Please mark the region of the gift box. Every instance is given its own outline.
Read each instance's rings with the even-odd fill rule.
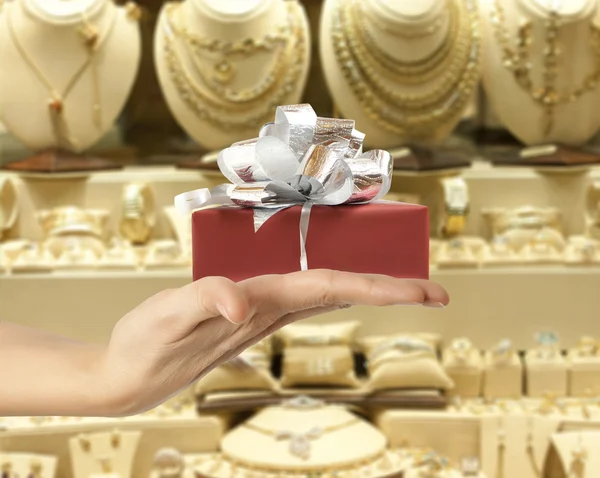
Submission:
[[[220,152],[217,161],[220,170],[230,182],[210,190],[202,189],[182,194],[175,198],[175,205],[181,211],[195,211],[192,216],[193,275],[195,280],[209,276],[223,276],[235,281],[266,274],[280,274],[309,269],[328,269],[359,273],[383,274],[401,278],[428,278],[429,260],[428,210],[423,206],[381,201],[390,189],[393,166],[391,154],[381,150],[363,151],[364,134],[354,129],[354,120],[319,118],[308,104],[277,107],[274,122],[263,126],[257,138],[238,142]]]
[[[360,273],[384,274],[404,278],[428,278],[429,264],[429,248],[428,213],[426,207],[400,203],[383,202],[363,205],[325,206],[314,206],[311,212],[306,244],[306,254],[309,269],[329,269]],[[264,274],[282,274],[301,270],[300,259],[300,235],[298,230],[302,207],[294,206],[279,212],[255,233],[253,225],[253,210],[246,208],[216,208],[197,211],[192,216],[193,262],[193,274],[194,280],[209,276],[222,276],[237,281]]]

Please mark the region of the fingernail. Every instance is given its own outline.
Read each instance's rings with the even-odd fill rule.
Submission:
[[[220,304],[216,304],[218,305],[216,307],[221,316],[222,316],[231,322],[232,322],[229,316],[226,308]]]
[[[433,308],[444,308],[446,307],[443,303],[439,302],[427,302],[423,303],[423,306]]]

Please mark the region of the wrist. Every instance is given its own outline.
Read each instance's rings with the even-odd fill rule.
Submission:
[[[118,414],[115,401],[105,380],[103,371],[106,355],[106,347],[90,344],[86,344],[85,349],[80,352],[78,359],[78,366],[74,374],[74,386],[77,390],[76,396],[78,404],[75,409],[81,416],[114,416]]]

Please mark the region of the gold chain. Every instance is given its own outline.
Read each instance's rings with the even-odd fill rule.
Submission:
[[[181,11],[178,4],[169,4],[166,9],[166,19],[169,29],[180,39],[184,42],[189,53],[188,57],[196,74],[200,76],[201,80],[217,95],[231,102],[249,102],[261,96],[271,88],[282,73],[286,65],[284,55],[291,34],[289,21],[278,29],[278,35],[267,35],[258,39],[248,38],[235,42],[226,42],[219,40],[212,40],[194,35],[185,24],[185,20],[180,14],[178,19],[174,16]],[[259,85],[252,88],[240,91],[236,91],[227,86],[236,76],[236,69],[232,58],[239,57],[244,60],[257,53],[271,53],[275,53],[269,71]],[[213,68],[209,69],[199,62],[208,60],[213,62]],[[209,70],[210,74],[205,73]]]
[[[545,25],[545,44],[542,71],[543,82],[541,87],[535,86],[531,76],[532,64],[529,50],[533,40],[533,26],[531,22],[527,22],[519,27],[516,41],[516,50],[512,47],[510,37],[505,24],[505,15],[500,0],[494,0],[492,4],[491,19],[495,37],[501,52],[501,59],[505,68],[511,72],[517,84],[543,109],[542,124],[544,136],[548,136],[553,131],[555,110],[557,106],[577,102],[583,95],[596,89],[600,81],[600,28],[592,22],[590,26],[591,42],[594,64],[592,72],[587,75],[580,86],[575,87],[571,91],[559,92],[556,86],[556,82],[558,75],[559,58],[561,54],[558,38],[561,26],[560,15],[555,11],[551,11]]]
[[[390,460],[389,453],[385,450],[375,454],[370,457],[350,463],[333,466],[318,471],[313,467],[301,467],[295,466],[289,470],[282,469],[282,466],[275,466],[257,465],[251,462],[233,457],[224,452],[207,460],[201,460],[193,464],[197,466],[204,465],[208,462],[212,461],[211,471],[214,468],[218,469],[224,464],[228,464],[230,468],[230,476],[234,476],[243,475],[245,471],[249,475],[253,474],[258,477],[266,477],[273,476],[277,478],[284,476],[289,476],[295,478],[299,478],[303,475],[308,476],[314,476],[318,475],[325,476],[329,474],[333,475],[354,472],[362,468],[368,468],[372,470],[379,464],[388,462]]]
[[[359,34],[365,34],[366,28],[359,29],[355,23],[361,23],[351,11],[354,0],[338,0],[333,17],[333,33],[334,53],[346,80],[368,117],[386,130],[399,135],[403,139],[428,139],[435,136],[438,128],[458,118],[473,93],[478,77],[480,50],[477,9],[473,0],[453,0],[458,25],[454,26],[451,17],[447,41],[451,46],[442,45],[438,51],[420,62],[402,62],[391,57],[384,61],[380,53],[375,53],[374,43],[367,48],[358,41]],[[431,72],[438,72],[442,68],[449,71],[447,75],[441,75],[428,92],[421,94],[399,94],[394,87],[385,85],[381,80],[382,75],[391,78],[395,84],[426,84],[435,76]]]
[[[528,417],[527,424],[526,449],[532,472],[536,478],[542,477],[542,473],[537,465],[535,454],[533,430],[533,417]]]
[[[247,38],[233,42],[203,37],[192,32],[185,24],[185,20],[180,18],[180,23],[171,21],[171,27],[176,34],[181,37],[186,39],[190,46],[209,54],[213,53],[223,56],[234,56],[239,55],[246,56],[261,51],[269,52],[281,45],[287,43],[290,35],[289,25],[287,22],[278,28],[276,34],[268,34],[258,38]],[[174,12],[178,9],[178,4],[169,4],[168,7],[167,15],[172,21]]]
[[[265,77],[260,84],[246,91],[236,92],[229,88],[215,87],[215,82],[205,83],[200,73],[198,80],[189,70],[184,59],[191,55],[188,42],[181,38],[167,20],[164,30],[164,52],[170,76],[182,100],[199,118],[208,122],[214,126],[226,130],[235,130],[255,128],[260,124],[268,121],[277,106],[284,103],[286,98],[295,91],[302,73],[306,54],[306,34],[303,24],[303,14],[298,1],[287,1],[287,7],[289,35],[280,55],[275,54],[276,70]],[[240,52],[238,47],[232,47],[226,51]],[[253,45],[261,44],[254,40]],[[197,65],[196,72],[202,67]],[[260,50],[267,48],[261,45]]]
[[[404,83],[422,83],[438,76],[447,68],[449,63],[456,62],[456,49],[464,46],[464,37],[469,35],[467,30],[458,28],[458,11],[456,3],[449,3],[450,11],[450,16],[446,35],[440,46],[425,58],[409,62],[402,61],[390,55],[379,46],[370,32],[366,20],[364,10],[359,2],[352,1],[354,8],[348,8],[348,17],[352,16],[352,21],[348,22],[351,44],[352,48],[359,54],[362,62],[376,66],[380,65],[382,72],[392,74],[391,78]],[[461,39],[459,33],[463,34]]]
[[[377,29],[383,31],[388,34],[399,38],[408,39],[422,38],[435,34],[443,25],[443,18],[439,18],[426,28],[422,30],[412,31],[410,29],[394,28],[391,25],[387,24],[379,18],[369,9],[361,9],[361,13],[367,17],[369,22],[373,24]]]
[[[447,41],[443,43],[450,46],[446,51],[446,56],[433,62],[413,63],[392,64],[393,58],[389,57],[387,65],[377,59],[376,51],[380,50],[374,41],[364,41],[365,45],[362,45],[360,36],[353,28],[354,21],[348,21],[350,44],[361,69],[371,84],[373,90],[386,100],[402,106],[407,109],[421,109],[438,105],[440,98],[446,98],[456,91],[469,58],[469,50],[468,37],[466,42]],[[434,88],[422,95],[399,94],[392,88],[387,87],[381,80],[382,72],[396,83],[422,84],[437,77]],[[380,55],[388,55],[384,52],[380,51]]]
[[[338,431],[346,428],[361,422],[361,420],[357,418],[353,418],[349,420],[336,425],[334,425],[327,427],[318,427],[321,435]],[[282,432],[273,430],[259,426],[250,422],[247,422],[242,425],[243,427],[260,433],[267,436],[276,437]]]
[[[8,9],[6,16],[10,38],[19,54],[43,86],[47,89],[50,96],[48,103],[49,112],[56,141],[62,146],[69,148],[75,148],[77,144],[70,134],[63,115],[65,103],[69,94],[84,74],[88,68],[93,67],[92,81],[93,95],[93,107],[94,123],[101,121],[100,110],[100,96],[95,60],[96,55],[110,36],[116,22],[116,10],[103,35],[99,35],[95,27],[89,23],[83,13],[81,26],[77,29],[87,53],[87,58],[74,73],[69,80],[61,93],[51,82],[29,53],[21,42],[14,28],[11,9]]]
[[[504,422],[502,418],[503,417],[499,417],[498,429],[497,434],[497,455],[496,474],[495,478],[504,478],[504,464],[506,452],[506,432],[504,426]]]

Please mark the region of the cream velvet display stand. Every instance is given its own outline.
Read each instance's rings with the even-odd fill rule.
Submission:
[[[0,79],[0,107],[6,129],[15,136],[29,149],[36,152],[53,151],[83,152],[95,143],[110,129],[123,107],[134,82],[140,59],[140,36],[138,24],[127,9],[116,6],[108,0],[25,0],[6,3],[0,14],[0,56],[4,65]]]
[[[259,126],[271,120],[276,107],[282,104],[294,104],[299,102],[308,74],[310,45],[308,23],[303,7],[297,1],[269,0],[187,0],[179,4],[166,5],[160,13],[155,36],[155,63],[164,96],[173,115],[186,132],[199,144],[208,150],[219,149],[252,136]]]
[[[522,395],[523,389],[523,366],[519,356],[512,346],[512,341],[507,339],[503,339],[490,350],[485,352],[483,360],[484,364],[483,383],[483,389],[482,394],[484,398],[488,400],[503,399],[517,399]]]
[[[367,136],[370,147],[389,148],[417,141],[437,141],[445,138],[460,120],[472,97],[478,73],[479,47],[475,2],[465,1],[426,0],[417,2],[406,0],[391,2],[380,0],[326,0],[321,20],[321,60],[328,86],[339,112],[345,117],[355,119],[357,125]]]
[[[425,448],[431,448],[455,462],[459,462],[466,457],[479,457],[481,445],[480,417],[466,411],[447,412],[404,410],[384,410],[375,414],[374,423],[381,429],[388,439],[390,448],[406,447]],[[493,478],[494,474],[488,475]]]
[[[130,478],[132,474],[133,464],[141,434],[139,431],[130,431],[126,432],[115,431],[99,433],[82,434],[70,439],[69,444],[74,478]]]
[[[447,392],[449,395],[464,398],[476,398],[480,396],[482,392],[483,372],[483,359],[479,350],[466,338],[462,338],[453,340],[448,348],[443,351],[442,362],[446,371],[454,383],[454,387]]]
[[[553,459],[550,463],[554,466],[548,468],[545,472],[543,478],[592,478],[598,475],[600,468],[600,433],[596,431],[581,431],[575,432],[556,433],[552,437],[553,455]]]
[[[483,80],[488,98],[495,112],[504,125],[527,146],[552,143],[579,146],[588,141],[600,127],[600,116],[595,105],[600,101],[598,49],[598,30],[591,27],[598,10],[598,0],[578,0],[559,2],[547,2],[540,0],[482,0],[481,7],[484,54]],[[517,54],[519,35],[523,40],[524,68],[512,57],[503,54],[507,47]]]
[[[119,433],[126,437],[129,433],[141,434],[136,454],[127,458],[134,458],[132,474],[133,478],[147,478],[151,470],[153,456],[160,448],[172,446],[187,453],[202,453],[217,451],[220,439],[230,424],[226,418],[214,416],[198,416],[194,406],[188,406],[175,414],[167,408],[163,407],[149,413],[121,419],[100,418],[22,417],[5,419],[4,429],[0,429],[0,454],[5,453],[10,454],[27,450],[28,452],[54,456],[58,459],[56,471],[58,476],[75,478],[82,473],[72,469],[71,451],[69,445],[69,440],[76,440],[83,435],[109,435]],[[96,472],[101,471],[101,463],[94,463]],[[101,453],[96,453],[98,458],[106,457]],[[26,474],[19,478],[27,478]]]
[[[57,461],[56,457],[45,455],[26,453],[4,453],[0,451],[0,468],[4,477],[5,473],[9,475],[7,478],[13,477],[34,478],[54,478],[56,473]]]
[[[533,416],[515,410],[509,414],[490,415],[481,418],[481,434],[482,440],[481,457],[484,471],[489,477],[506,478],[513,476],[521,478],[539,478],[545,461],[550,442],[550,436],[558,430],[562,419],[560,415],[550,416]]]

